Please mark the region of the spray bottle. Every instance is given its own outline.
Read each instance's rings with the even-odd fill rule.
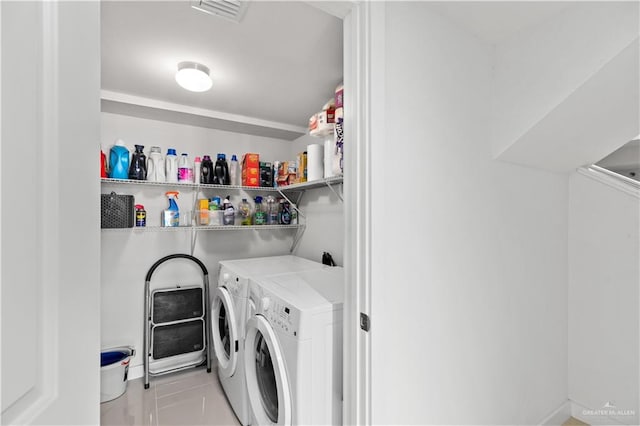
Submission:
[[[179,191],[168,191],[165,195],[167,196],[169,203],[169,207],[162,212],[162,227],[175,227],[179,226],[179,209],[177,204],[175,200],[178,198]]]
[[[262,197],[260,196],[256,196],[255,199],[255,206],[254,221],[253,219],[254,225],[262,225],[266,224],[267,217],[266,213],[263,209],[262,202]]]
[[[230,200],[230,196],[227,196],[224,201],[223,204],[223,225],[234,225],[235,223],[235,210]]]

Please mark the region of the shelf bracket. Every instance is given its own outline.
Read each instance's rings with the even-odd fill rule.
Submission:
[[[343,195],[336,190],[330,182],[326,182],[326,184],[331,191],[338,197],[341,202],[344,202],[343,197]]]
[[[299,226],[296,231],[290,250],[290,254],[294,254],[293,253],[298,244],[302,238],[303,235],[306,228],[306,225],[299,225]]]
[[[290,205],[292,207],[297,211],[299,217],[306,218],[306,217],[297,206],[299,205],[293,202],[279,189],[278,188],[278,192]]]
[[[195,247],[197,239],[198,233],[198,232],[194,226],[192,226],[191,229],[191,250],[190,252],[191,256],[194,256]]]

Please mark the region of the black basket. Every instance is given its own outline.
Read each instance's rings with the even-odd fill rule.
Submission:
[[[135,219],[134,200],[134,195],[117,195],[114,191],[109,194],[101,194],[101,228],[133,228]]]

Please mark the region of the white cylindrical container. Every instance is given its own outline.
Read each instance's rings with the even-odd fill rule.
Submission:
[[[328,178],[334,176],[332,164],[334,155],[335,147],[335,139],[333,133],[325,138],[324,145],[324,166],[323,164],[324,172],[324,178]]]
[[[322,179],[324,175],[324,149],[323,145],[317,144],[311,144],[307,146],[307,181],[312,181]]]
[[[178,169],[177,158],[175,149],[169,148],[166,157],[165,162],[166,182],[172,182],[170,183],[178,182]]]
[[[194,183],[199,184],[201,183],[201,158],[197,156],[196,155],[194,162],[194,170],[193,175],[194,179]]]

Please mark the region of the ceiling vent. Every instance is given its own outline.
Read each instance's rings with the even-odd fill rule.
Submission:
[[[191,5],[193,8],[212,15],[218,16],[231,21],[238,23],[240,22],[244,14],[248,4],[248,1],[230,0],[192,0]]]

